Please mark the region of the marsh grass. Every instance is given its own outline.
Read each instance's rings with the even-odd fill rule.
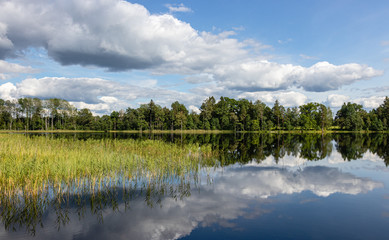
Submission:
[[[108,206],[114,209],[118,207],[118,192],[122,193],[126,206],[132,194],[139,192],[147,205],[152,207],[159,204],[164,196],[169,196],[177,199],[190,195],[191,184],[196,185],[199,179],[199,170],[203,167],[217,166],[216,156],[210,145],[186,144],[175,144],[157,140],[111,139],[93,139],[81,140],[65,138],[54,138],[50,136],[35,136],[19,134],[0,134],[0,218],[6,229],[11,230],[22,227],[34,236],[36,227],[43,224],[42,217],[48,208],[52,208],[56,210],[58,228],[67,223],[68,219],[66,205],[73,204],[80,208],[79,212],[81,216],[85,205],[90,204],[91,213],[102,217],[102,211]]]
[[[70,190],[75,191],[82,186],[88,185],[91,191],[107,183],[114,184],[118,182],[118,176],[124,177],[128,181],[147,179],[157,181],[165,181],[170,177],[196,175],[201,165],[212,163],[212,149],[208,146],[201,147],[197,144],[178,145],[161,141],[149,140],[144,141],[129,139],[122,140],[114,139],[95,139],[79,140],[60,138],[52,138],[44,136],[29,136],[14,134],[0,134],[0,192],[4,195],[37,195],[49,189],[61,192]]]

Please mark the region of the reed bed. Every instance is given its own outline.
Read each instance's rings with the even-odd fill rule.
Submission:
[[[68,191],[77,192],[77,188],[81,186],[84,190],[87,184],[91,191],[103,184],[119,184],[119,178],[129,181],[142,181],[142,179],[151,179],[155,182],[163,182],[173,178],[193,176],[197,174],[201,166],[209,165],[213,156],[212,149],[208,146],[201,147],[197,144],[178,145],[161,141],[149,140],[144,141],[129,139],[122,140],[112,139],[97,139],[79,140],[60,138],[52,138],[44,136],[29,136],[14,134],[0,134],[0,191],[4,196],[27,195],[37,195],[49,191],[59,193]]]
[[[80,140],[42,136],[33,136],[17,134],[0,134],[0,220],[7,230],[14,230],[18,228],[25,228],[30,234],[35,235],[36,227],[42,226],[42,218],[48,209],[55,209],[58,228],[67,223],[69,205],[76,205],[81,217],[86,206],[90,205],[91,212],[102,220],[104,208],[109,207],[116,209],[120,201],[124,201],[126,208],[132,197],[143,197],[146,204],[151,207],[159,205],[163,196],[169,196],[175,198],[182,198],[190,195],[191,183],[197,183],[199,179],[199,169],[205,166],[213,166],[217,161],[210,145],[187,144],[181,145],[154,140],[112,139],[97,139]],[[122,196],[122,200],[118,199],[119,192]]]

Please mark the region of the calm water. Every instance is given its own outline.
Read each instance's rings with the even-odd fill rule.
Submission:
[[[214,150],[219,152],[217,164],[212,167],[202,169],[196,178],[169,178],[161,182],[152,182],[145,178],[133,183],[125,183],[121,186],[111,186],[98,194],[66,195],[59,201],[43,201],[39,203],[24,202],[18,205],[0,202],[1,222],[0,239],[21,239],[25,238],[38,239],[388,239],[389,227],[389,139],[387,134],[354,135],[349,134],[327,135],[257,135],[253,134],[241,135],[162,135],[98,134],[64,135],[48,135],[48,137],[65,137],[78,139],[110,137],[123,138],[156,139],[182,144],[195,142],[211,145]]]

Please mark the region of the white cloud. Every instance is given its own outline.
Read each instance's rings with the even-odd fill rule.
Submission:
[[[320,62],[308,68],[303,67],[290,64],[280,64],[263,60],[261,61],[255,61],[218,66],[211,71],[215,74],[216,78],[220,84],[228,88],[247,91],[272,90],[286,89],[293,86],[302,88],[308,91],[312,91],[319,92],[338,89],[341,85],[347,85],[362,79],[368,79],[375,76],[381,75],[383,72],[364,65],[354,64],[346,64],[338,66],[333,65],[327,62]]]
[[[330,94],[329,96],[328,94],[327,101],[328,105],[331,107],[337,108],[340,107],[345,103],[349,101],[350,97],[344,95],[334,94]]]
[[[376,108],[378,107],[384,102],[385,98],[386,97],[373,96],[372,97],[364,98],[358,98],[351,101],[358,104],[360,104],[366,108]]]
[[[181,72],[196,72],[200,69],[204,69],[215,62],[224,61],[247,53],[236,39],[231,39],[224,33],[217,35],[206,33],[200,33],[194,29],[187,23],[183,22],[168,14],[152,15],[142,5],[116,0],[82,1],[67,1],[61,0],[53,1],[41,0],[32,2],[20,0],[21,1],[7,1],[0,3],[0,22],[5,26],[7,30],[4,36],[12,42],[14,51],[28,47],[46,47],[49,55],[62,64],[96,65],[114,70],[141,69],[149,68],[157,71]]]
[[[289,107],[300,106],[306,103],[307,99],[307,97],[303,94],[295,91],[283,92],[275,91],[277,92],[247,92],[243,93],[238,96],[240,98],[244,98],[255,101],[256,100],[260,100],[265,103],[269,105],[271,105],[277,100],[279,101],[282,106]]]
[[[216,99],[220,98],[222,96],[227,96],[233,98],[239,98],[239,94],[243,93],[241,92],[243,91],[231,90],[223,86],[219,85],[214,82],[209,82],[211,83],[204,84],[191,89],[191,92],[198,96],[202,96],[203,97],[200,102],[195,103],[193,103],[198,105],[200,103],[208,97],[212,96]]]
[[[200,114],[200,112],[201,112],[199,108],[193,105],[190,105],[188,108],[190,112],[194,112],[195,113]]]
[[[19,83],[15,84],[8,82],[0,86],[0,98],[5,99],[13,99],[23,97],[35,97],[43,99],[54,98],[59,98],[64,99],[74,104],[78,109],[83,108],[88,108],[98,114],[109,114],[114,110],[116,111],[130,107],[138,107],[132,105],[136,101],[141,101],[149,102],[152,98],[156,104],[169,107],[173,102],[178,101],[187,106],[201,103],[206,97],[205,95],[182,92],[174,90],[162,89],[156,86],[156,81],[149,80],[150,84],[142,87],[128,84],[123,84],[98,78],[71,78],[46,77],[42,78],[28,78]]]
[[[300,67],[296,67],[290,64],[280,64],[265,60],[261,61],[256,61],[226,65],[218,66],[213,70],[216,77],[219,80],[220,84],[228,88],[247,91],[270,90],[285,89],[292,84],[291,83],[292,76]]]
[[[212,74],[208,74],[205,73],[201,74],[192,75],[185,77],[185,79],[186,82],[195,84],[200,83],[210,82],[214,81],[213,75]]]
[[[0,59],[30,47],[44,47],[52,58],[64,65],[74,64],[99,66],[114,71],[120,71],[132,69],[147,69],[156,74],[174,74],[189,75],[208,74],[217,84],[229,89],[253,92],[261,90],[283,90],[293,87],[300,87],[308,91],[322,91],[335,90],[344,85],[383,74],[368,66],[353,63],[336,66],[326,62],[320,62],[308,68],[289,64],[282,64],[268,61],[266,56],[261,55],[259,51],[266,46],[251,40],[240,41],[231,37],[237,33],[229,31],[218,34],[197,31],[189,24],[180,20],[169,14],[150,14],[146,8],[141,5],[118,0],[79,1],[73,0],[38,0],[33,2],[25,0],[1,1],[0,6]],[[171,5],[173,11],[184,11],[186,7],[181,5]]]
[[[109,104],[113,104],[118,102],[118,99],[116,97],[108,96],[102,96],[104,97],[100,97],[99,99],[104,102]]]
[[[68,102],[80,110],[85,108],[89,109],[92,113],[94,115],[102,115],[106,114],[109,115],[114,111],[124,110],[130,106],[127,102],[118,100],[117,98],[115,101],[114,97],[103,97],[99,99],[102,100],[98,103],[90,104],[83,102]]]
[[[34,78],[28,78],[17,84],[19,96],[25,96],[45,98],[58,98],[65,99],[69,101],[80,101],[88,103],[96,103],[99,96],[105,96],[110,93],[116,92],[120,92],[120,85],[116,83],[98,78],[67,78],[47,77],[38,79]],[[130,93],[128,97],[131,97]]]
[[[98,98],[99,102],[90,104],[83,102],[68,102],[71,104],[77,108],[77,109],[81,109],[86,108],[90,110],[95,115],[109,114],[113,111],[117,111],[121,109],[126,109],[130,105],[125,101],[120,100],[115,97],[111,96],[104,96]]]
[[[0,85],[0,99],[7,100],[11,100],[16,98],[17,87],[13,84],[8,82],[9,83],[7,83]]]
[[[306,69],[305,69],[299,73],[297,78],[302,81],[301,85],[305,90],[312,91],[323,91],[334,90],[338,89],[341,85],[348,85],[359,80],[367,79],[384,74],[382,71],[379,71],[367,66],[354,63],[346,64],[337,66],[331,64],[327,62],[320,62]]]
[[[327,97],[327,102],[330,107],[334,107],[336,108],[340,107],[345,103],[349,102],[356,103],[361,105],[365,108],[376,108],[380,106],[383,102],[385,98],[386,97],[375,96],[364,98],[360,98],[352,99],[348,96],[336,94],[332,94]]]
[[[39,72],[36,70],[29,66],[27,67],[15,63],[11,63],[1,60],[0,61],[0,79],[4,80],[7,79],[16,74],[25,73],[34,73]],[[1,44],[0,42],[0,46],[1,48]]]
[[[192,10],[184,5],[183,3],[179,4],[168,4],[164,5],[170,10],[168,11],[172,13],[175,12],[192,12]]]
[[[90,110],[95,113],[98,112],[103,111],[107,111],[111,109],[109,104],[103,103],[92,104],[88,104],[84,102],[68,102],[77,108],[78,109],[82,109],[86,108]]]

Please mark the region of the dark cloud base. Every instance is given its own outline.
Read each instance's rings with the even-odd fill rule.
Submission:
[[[101,52],[97,53],[89,53],[73,51],[49,51],[49,55],[55,60],[63,65],[74,65],[78,64],[82,66],[90,66],[92,65],[100,67],[106,68],[110,71],[116,72],[117,71],[123,71],[135,69],[145,69],[154,67],[162,64],[163,60],[160,58],[152,58],[148,60],[140,59],[138,58],[115,54]]]

